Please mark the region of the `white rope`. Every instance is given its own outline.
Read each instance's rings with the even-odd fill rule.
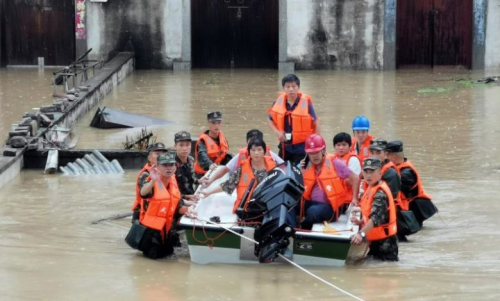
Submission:
[[[361,301],[365,301],[364,300],[340,288],[320,277],[316,275],[292,261],[287,258],[283,255],[279,253],[278,252],[278,256],[279,256],[283,259],[299,269],[304,272],[320,281],[329,286],[341,292],[342,293],[351,297],[354,299]],[[238,236],[254,243],[258,245],[260,243],[252,239],[234,231],[229,228],[224,227],[216,223],[210,221],[198,219],[199,218],[192,218],[194,222],[195,221],[197,220],[203,223],[204,222],[210,224],[215,225],[232,233]]]

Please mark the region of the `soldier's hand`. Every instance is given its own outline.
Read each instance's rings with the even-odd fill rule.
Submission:
[[[187,216],[192,217],[196,217],[197,215],[197,213],[194,207],[192,206],[190,206],[187,211],[186,214]]]
[[[358,233],[354,235],[351,240],[351,244],[357,245],[361,245],[363,241],[363,239],[359,233]]]
[[[350,220],[353,224],[358,225],[358,226],[361,225],[361,221],[355,217],[351,217]]]
[[[200,195],[198,194],[194,194],[196,195],[192,195],[190,199],[190,200],[194,202],[198,202],[200,199]]]
[[[208,178],[204,177],[203,176],[200,180],[199,178],[199,182],[202,186],[203,187],[208,187],[210,184],[210,182]]]
[[[152,180],[154,181],[158,181],[160,177],[160,174],[155,165],[154,165],[150,168],[149,172]]]

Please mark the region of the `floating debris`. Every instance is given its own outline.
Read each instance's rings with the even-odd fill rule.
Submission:
[[[165,125],[173,123],[173,122],[146,116],[115,110],[109,108],[103,107],[105,108],[98,108],[90,124],[90,126],[97,128],[105,129],[120,128],[126,128],[143,127],[155,125]]]
[[[146,128],[145,128],[141,130],[141,131],[137,136],[136,138],[130,138],[126,135],[126,142],[123,143],[124,149],[129,149],[146,150],[150,144],[152,144],[156,143],[156,136],[153,135],[152,131],[148,132]]]

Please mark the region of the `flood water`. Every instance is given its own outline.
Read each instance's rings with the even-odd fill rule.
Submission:
[[[389,140],[400,139],[405,142],[405,153],[419,169],[427,192],[431,195],[441,212],[425,223],[425,228],[400,245],[399,263],[384,263],[369,261],[338,268],[308,267],[311,271],[364,300],[496,300],[500,298],[499,222],[496,214],[500,209],[497,196],[500,192],[499,130],[500,86],[469,87],[453,82],[450,78],[483,77],[484,72],[445,70],[400,70],[396,72],[298,71],[302,91],[312,95],[322,131],[331,151],[333,135],[341,131],[350,132],[350,121],[358,114],[366,114],[372,122],[371,134]],[[219,264],[203,265],[191,264],[188,257],[181,253],[178,259],[149,260],[127,246],[123,240],[130,224],[129,220],[109,221],[93,225],[92,220],[127,212],[133,201],[136,170],[128,170],[126,175],[74,177],[43,175],[40,170],[26,170],[0,190],[0,300],[349,300],[351,299],[287,264],[240,266]],[[221,110],[224,116],[225,132],[233,152],[244,144],[246,130],[258,128],[264,131],[266,140],[276,150],[275,140],[266,124],[266,111],[279,92],[281,74],[273,70],[205,70],[182,73],[163,71],[137,71],[103,100],[103,106],[169,120],[176,123],[167,127],[151,128],[159,140],[173,145],[173,134],[186,129],[196,136],[204,129],[207,111]],[[44,72],[0,69],[0,132],[2,136],[22,112],[51,101],[40,97],[52,91]],[[127,135],[135,135],[139,129],[101,130],[88,127],[94,110],[77,123],[76,129],[80,139],[77,148],[119,148]],[[444,93],[418,93],[428,88],[445,88]],[[45,92],[33,95],[32,86]]]

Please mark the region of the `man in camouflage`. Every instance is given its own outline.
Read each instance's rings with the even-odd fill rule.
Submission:
[[[363,170],[363,175],[366,182],[369,186],[365,191],[361,201],[361,211],[370,213],[364,216],[363,221],[351,216],[351,221],[360,226],[359,232],[352,237],[352,244],[360,244],[368,239],[370,244],[370,250],[368,254],[372,256],[376,259],[387,261],[398,261],[398,241],[395,228],[393,234],[386,234],[385,238],[369,239],[371,235],[370,231],[383,228],[384,226],[389,225],[387,229],[391,227],[390,217],[390,209],[395,210],[394,202],[389,188],[385,182],[381,180],[382,175],[381,170],[382,162],[377,158],[364,159]],[[372,200],[366,196],[371,195],[371,189],[377,189]],[[377,188],[381,186],[385,186],[387,190],[388,194],[381,189]],[[366,211],[362,208],[365,206],[370,206],[370,200],[372,205]],[[393,227],[396,227],[395,212],[394,213],[394,222]],[[359,211],[359,207],[355,207],[352,212]]]
[[[195,192],[194,186],[197,181],[195,177],[194,168],[194,158],[190,156],[191,150],[191,137],[190,132],[182,131],[175,134],[174,138],[176,155],[176,177],[178,184],[179,189],[181,193],[183,199],[188,200],[192,200]]]

